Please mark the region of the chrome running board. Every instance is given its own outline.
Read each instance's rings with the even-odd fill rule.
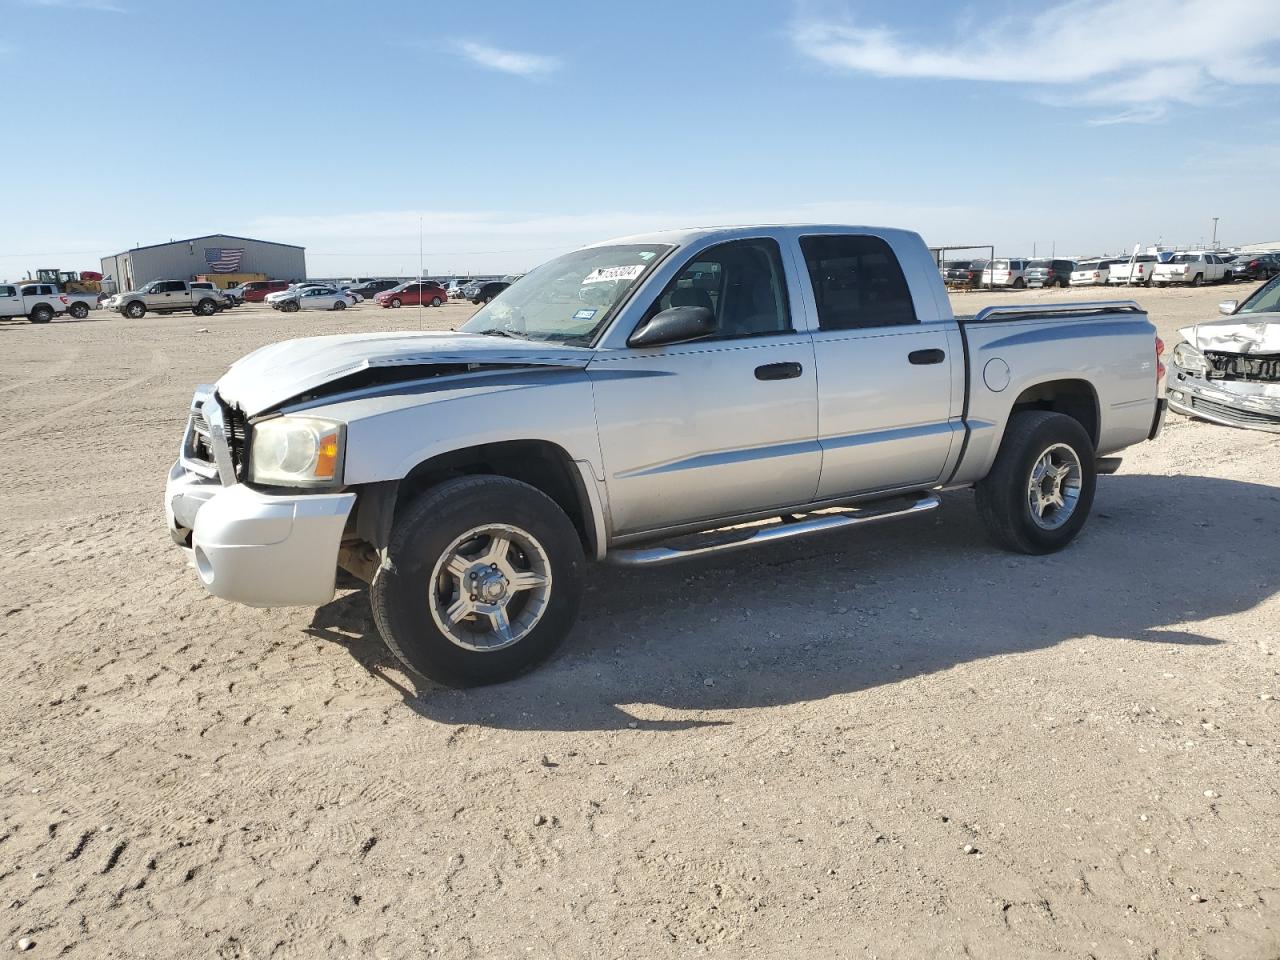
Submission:
[[[930,493],[905,503],[900,499],[859,507],[792,518],[781,518],[767,526],[752,526],[719,529],[667,541],[662,545],[611,550],[605,556],[606,562],[626,566],[654,566],[781,541],[788,539],[931,511],[941,505],[937,494]]]

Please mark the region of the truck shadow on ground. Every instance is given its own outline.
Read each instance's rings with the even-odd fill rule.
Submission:
[[[579,624],[556,657],[521,679],[493,687],[454,692],[408,676],[382,643],[372,623],[364,590],[349,594],[318,610],[309,632],[342,644],[366,669],[396,687],[412,710],[435,721],[521,730],[678,729],[732,722],[718,712],[807,701],[903,681],[989,657],[1028,653],[1083,635],[1160,644],[1213,645],[1224,641],[1199,634],[1191,624],[1250,609],[1280,589],[1280,490],[1270,486],[1208,477],[1123,475],[1101,478],[1093,516],[1075,545],[1051,557],[1028,557],[1001,552],[987,543],[968,492],[949,493],[936,514],[844,534],[819,536],[716,559],[651,570],[591,566]],[[686,712],[692,716],[640,720],[626,706],[639,705],[642,716]]]

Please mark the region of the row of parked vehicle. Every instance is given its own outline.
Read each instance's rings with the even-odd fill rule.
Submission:
[[[1080,261],[1054,258],[1034,259],[1019,258],[967,261],[947,261],[939,267],[947,286],[966,289],[1001,287],[1020,289],[1030,287],[1122,285],[1158,286],[1185,284],[1197,287],[1207,283],[1232,282],[1236,280],[1265,280],[1280,274],[1280,252],[1237,254],[1215,251],[1141,253],[1129,257],[1097,258]]]

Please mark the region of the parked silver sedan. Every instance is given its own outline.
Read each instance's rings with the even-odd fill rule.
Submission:
[[[286,312],[294,312],[304,309],[343,310],[359,301],[356,295],[333,287],[319,286],[309,286],[298,289],[293,295],[271,301],[272,308]]]

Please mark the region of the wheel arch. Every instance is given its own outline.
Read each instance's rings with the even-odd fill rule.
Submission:
[[[1025,410],[1043,410],[1063,414],[1076,420],[1084,428],[1096,450],[1101,436],[1101,424],[1100,405],[1096,390],[1089,381],[1078,378],[1058,378],[1045,380],[1023,388],[1014,400],[1009,412],[1009,418]]]
[[[402,479],[365,484],[357,503],[354,522],[357,535],[380,551],[387,545],[397,515],[423,492],[447,480],[461,476],[483,474],[506,477],[526,483],[548,496],[563,510],[573,524],[588,556],[600,557],[607,543],[602,505],[589,470],[583,471],[563,447],[550,441],[531,439],[492,442],[458,449],[434,455],[414,466]]]

